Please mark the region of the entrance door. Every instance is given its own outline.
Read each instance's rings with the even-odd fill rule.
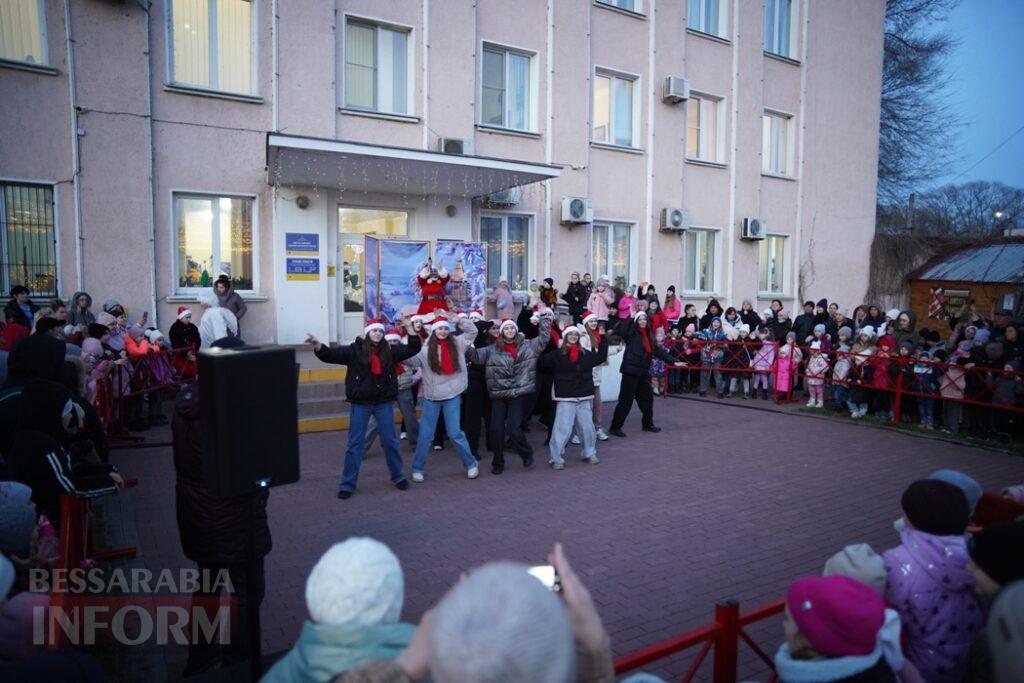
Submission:
[[[364,284],[365,280],[364,259],[364,235],[373,235],[388,239],[401,239],[408,236],[408,211],[349,207],[339,207],[339,246],[342,275],[338,283],[341,288],[339,299],[342,303],[341,341],[351,341],[362,334],[364,323]]]

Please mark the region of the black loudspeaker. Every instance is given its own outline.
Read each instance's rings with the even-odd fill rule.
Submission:
[[[297,395],[297,376],[294,350],[280,347],[254,347],[204,349],[198,355],[199,392],[204,462],[208,486],[219,496],[226,497],[296,482],[299,478]]]

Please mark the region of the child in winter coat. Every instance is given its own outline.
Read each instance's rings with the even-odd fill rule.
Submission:
[[[602,369],[608,365],[607,359],[593,369],[594,396],[593,403],[593,417],[597,440],[605,442],[609,438],[602,426],[602,399],[600,389],[601,385]],[[584,312],[583,325],[585,334],[581,337],[580,344],[588,351],[596,351],[605,336],[601,323],[594,312]],[[608,347],[607,354],[608,358],[623,351],[621,346]]]
[[[700,375],[699,396],[705,396],[713,374],[718,397],[723,399],[725,391],[725,384],[723,375],[720,369],[724,360],[726,344],[726,335],[720,318],[714,316],[707,327],[695,336],[702,342],[700,353],[700,360],[701,368]]]
[[[963,361],[950,356],[947,362],[941,366],[937,381],[939,393],[942,399],[942,432],[958,435],[961,416],[961,403],[963,399],[966,385],[966,372],[962,364]],[[945,358],[945,351],[937,350],[934,354],[934,358],[941,363]]]
[[[677,360],[681,362],[686,362],[685,345],[680,329],[676,326],[672,326],[669,335],[665,342],[665,346],[668,352]],[[684,371],[676,368],[668,368],[668,393],[673,394],[677,394],[682,392],[684,383]]]
[[[661,395],[665,390],[666,362],[656,356],[652,356],[650,371],[652,390],[655,395]],[[664,328],[652,327],[655,331],[655,342],[657,346],[668,353],[669,351],[666,345],[666,334]],[[652,301],[651,304],[654,305],[658,302]]]
[[[758,334],[759,344],[754,351],[751,362],[751,367],[753,371],[753,391],[756,397],[758,387],[761,387],[763,401],[768,398],[769,389],[773,386],[773,379],[772,374],[776,359],[777,345],[771,337],[771,329],[769,325],[758,327]],[[766,309],[768,313],[772,313],[770,309]]]
[[[637,299],[633,296],[637,288],[633,285],[625,287],[624,292],[617,305],[618,311],[618,317],[620,321],[631,318]]]
[[[615,298],[614,292],[610,286],[607,277],[602,275],[599,279],[596,287],[593,292],[589,295],[587,309],[590,313],[594,314],[601,328],[606,330],[609,317],[609,308],[614,304]]]
[[[868,412],[874,368],[872,361],[876,352],[874,327],[867,325],[860,330],[856,341],[850,350],[850,363],[848,377],[849,398],[847,404],[852,418],[857,419],[865,416]]]
[[[902,544],[883,553],[887,571],[886,601],[898,611],[907,635],[907,656],[929,683],[957,683],[963,680],[971,644],[983,623],[982,613],[974,594],[974,581],[967,567],[966,528],[970,514],[966,496],[960,488],[941,480],[927,479],[913,482],[900,499],[906,525],[900,534]]]
[[[827,343],[823,338],[816,338],[810,344],[809,358],[806,368],[806,382],[809,398],[806,407],[824,408],[824,386],[826,374],[829,370],[829,363],[826,349]],[[820,325],[815,327],[815,334],[818,335],[817,328],[825,326]]]
[[[796,343],[796,334],[791,331],[785,335],[785,342],[778,351],[778,357],[775,374],[775,391],[786,395],[787,400],[792,390],[797,370],[804,355]]]
[[[834,407],[835,412],[841,412],[847,409],[846,405],[849,393],[848,380],[850,365],[849,351],[851,347],[850,342],[852,332],[849,327],[843,326],[837,331],[838,341],[832,373],[832,380]]]
[[[892,379],[889,371],[893,364],[892,357],[894,350],[894,344],[890,336],[881,336],[877,343],[877,351],[870,361],[873,370],[871,384],[873,391],[873,400],[875,413],[883,419],[892,420]]]
[[[492,294],[488,296],[488,300],[495,304],[498,319],[512,318],[514,311],[514,299],[507,278],[501,277]]]
[[[1004,364],[1002,373],[993,373],[992,386],[992,399],[994,427],[997,435],[1005,439],[1018,435],[1019,429],[1019,417],[1009,409],[1019,407],[1024,396],[1024,377],[1021,373],[1021,361],[1017,359]]]
[[[749,337],[750,330],[749,325],[742,323],[736,328],[735,342],[728,346],[725,366],[735,371],[730,373],[728,397],[733,397],[742,384],[744,400],[750,398],[750,368],[753,361],[753,343]]]
[[[656,298],[647,302],[647,314],[651,325],[651,329],[656,331],[662,329],[667,335],[668,329],[668,322],[666,317],[661,309],[660,304]]]
[[[915,353],[915,361],[913,365],[913,380],[910,388],[916,395],[920,425],[928,429],[934,429],[934,413],[935,397],[938,391],[938,373],[937,366],[931,354],[923,348],[919,348]]]

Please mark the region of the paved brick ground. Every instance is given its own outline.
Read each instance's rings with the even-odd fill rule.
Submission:
[[[267,560],[268,593],[263,608],[264,650],[281,650],[293,644],[305,616],[304,579],[315,560],[332,543],[353,535],[369,535],[388,543],[402,561],[407,583],[404,619],[414,621],[440,597],[462,571],[489,560],[503,558],[541,564],[554,541],[561,540],[596,600],[619,655],[709,621],[715,601],[732,597],[748,607],[780,597],[793,577],[819,571],[826,557],[847,543],[865,541],[882,551],[895,543],[891,523],[899,514],[899,495],[908,482],[941,467],[964,469],[990,489],[1024,478],[1024,458],[842,422],[740,408],[735,404],[667,399],[655,403],[661,434],[642,434],[635,409],[625,428],[630,437],[600,444],[601,465],[591,466],[570,458],[567,470],[555,473],[546,467],[541,433],[531,433],[539,464],[527,472],[513,461],[502,477],[491,476],[486,466],[479,480],[466,481],[452,449],[433,454],[426,483],[403,493],[390,486],[381,454],[367,459],[356,495],[346,502],[335,499],[345,433],[310,434],[302,437],[302,481],[271,493],[270,515],[275,548]],[[186,566],[176,535],[171,451],[166,447],[116,451],[114,459],[123,471],[139,475],[140,485],[131,493],[143,561],[152,569]],[[772,653],[781,638],[781,623],[775,619],[749,629],[757,641]],[[650,669],[662,675],[678,675],[690,663],[687,655]],[[741,658],[741,675],[754,677],[765,671],[748,652]],[[166,648],[169,673],[181,669],[183,651]],[[164,430],[150,435],[150,442],[168,441]]]

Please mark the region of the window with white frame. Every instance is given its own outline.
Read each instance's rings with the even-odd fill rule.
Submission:
[[[689,0],[688,4],[687,23],[689,28],[708,34],[724,37],[726,33],[728,3],[718,0]]]
[[[761,240],[759,246],[759,292],[767,294],[781,294],[785,292],[785,279],[787,248],[788,237],[781,235],[768,235],[765,239]]]
[[[593,222],[593,228],[591,272],[597,277],[608,274],[611,285],[624,290],[630,283],[632,224],[619,222]]]
[[[686,231],[684,241],[684,290],[689,292],[702,293],[711,293],[715,291],[716,283],[716,253],[718,230],[696,229],[692,228]]]
[[[621,9],[634,12],[641,12],[641,0],[597,0],[599,4],[611,6]]]
[[[481,93],[482,99],[480,124],[526,131],[533,129],[531,110],[531,55],[495,45],[485,45],[483,51]]]
[[[55,296],[57,292],[57,278],[55,232],[53,200],[53,186],[7,182],[1,182],[0,187],[0,290],[7,294],[14,285],[28,286],[34,296]]]
[[[637,98],[639,90],[636,86],[636,77],[597,70],[594,81],[594,108],[593,141],[621,146],[636,147],[639,134],[639,108]]]
[[[345,30],[344,95],[343,106],[347,108],[398,114],[409,114],[410,35],[408,30],[347,17]]]
[[[190,86],[230,93],[256,95],[256,84],[254,51],[255,43],[255,18],[254,3],[250,0],[171,0],[168,4],[170,14],[169,23],[171,47],[170,77],[172,84]]]
[[[762,172],[786,175],[793,175],[793,150],[792,117],[785,114],[766,111],[762,118],[763,129],[762,134]]]
[[[44,0],[1,0],[0,5],[0,59],[4,59],[28,64],[43,65],[47,63],[45,36]]]
[[[702,94],[692,94],[687,103],[687,123],[686,156],[691,159],[720,163],[724,161],[725,146],[724,135],[725,130],[724,119],[725,109],[720,98]]]
[[[173,199],[174,224],[176,231],[176,284],[178,291],[210,287],[219,276],[227,275],[236,290],[254,290],[254,241],[253,220],[254,202],[251,197],[207,195],[175,193]]]
[[[766,52],[785,57],[792,57],[793,45],[793,33],[792,29],[793,13],[792,0],[765,0],[765,17],[764,48]]]
[[[494,287],[502,277],[506,278],[511,288],[515,290],[526,290],[530,282],[529,263],[530,231],[530,216],[507,214],[487,214],[480,217],[480,241],[485,244],[487,264],[487,287]]]

